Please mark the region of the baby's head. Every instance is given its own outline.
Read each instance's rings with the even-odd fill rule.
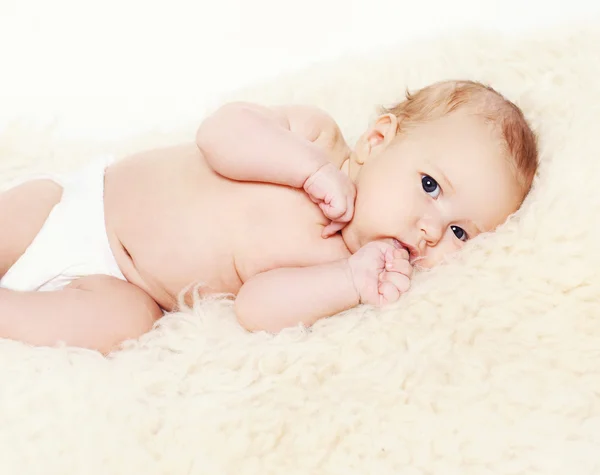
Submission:
[[[349,161],[349,174],[358,187],[354,218],[343,231],[344,240],[353,253],[372,240],[395,240],[410,251],[412,263],[418,261],[418,266],[428,268],[438,263],[447,255],[461,248],[465,242],[481,233],[492,231],[519,208],[530,189],[538,164],[536,139],[519,108],[489,87],[470,81],[449,81],[434,84],[407,96],[406,100],[389,109],[383,109],[383,113],[358,141]]]

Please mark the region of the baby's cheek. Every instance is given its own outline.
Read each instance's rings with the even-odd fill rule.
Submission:
[[[411,261],[415,270],[424,269],[429,269],[433,267],[432,262],[428,254],[423,255],[425,256],[421,256]]]
[[[441,263],[444,259],[446,257],[458,251],[462,246],[457,242],[452,241],[457,241],[455,238],[451,240],[445,238],[434,247],[428,248],[423,260],[415,262],[415,266],[427,269],[429,269]]]

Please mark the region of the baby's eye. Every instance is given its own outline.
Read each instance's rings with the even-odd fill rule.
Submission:
[[[456,237],[460,240],[462,241],[466,241],[468,240],[468,236],[467,234],[462,228],[452,224],[451,229]]]
[[[433,198],[437,198],[440,194],[441,190],[436,180],[431,177],[427,175],[422,175],[422,181],[421,179],[423,190]]]

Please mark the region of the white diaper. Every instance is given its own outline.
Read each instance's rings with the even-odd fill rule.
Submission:
[[[95,161],[81,170],[63,177],[51,177],[64,188],[61,201],[54,206],[42,228],[26,251],[0,280],[0,287],[23,291],[47,291],[61,289],[77,278],[97,274],[109,275],[125,280],[111,251],[106,231],[104,212],[104,181],[105,169],[113,159],[109,157],[104,157]]]

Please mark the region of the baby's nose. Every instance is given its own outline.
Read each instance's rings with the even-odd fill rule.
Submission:
[[[441,238],[443,234],[443,224],[440,219],[433,218],[425,218],[421,220],[421,231],[423,232],[424,236],[426,242],[431,245],[435,245]]]

